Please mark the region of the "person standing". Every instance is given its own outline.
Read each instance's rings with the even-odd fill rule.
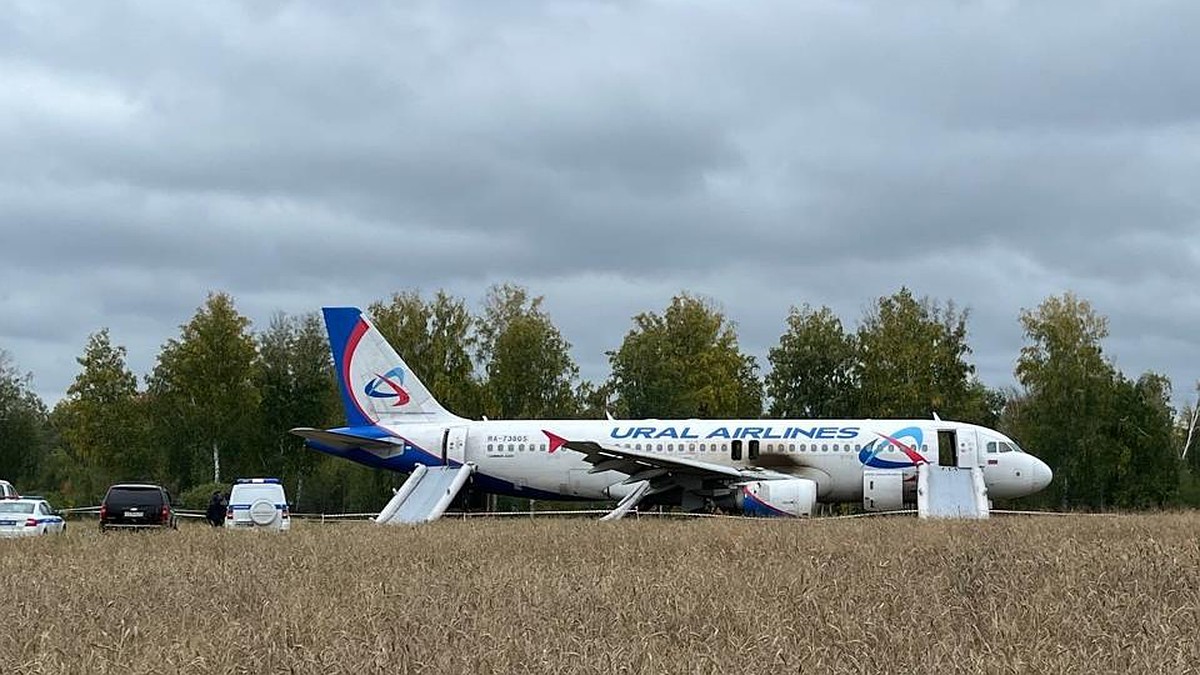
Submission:
[[[214,527],[221,527],[224,523],[227,507],[227,503],[220,491],[214,491],[206,511],[206,520]]]

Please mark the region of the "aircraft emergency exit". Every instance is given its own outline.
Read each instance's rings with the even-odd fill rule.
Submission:
[[[920,464],[978,468],[991,498],[1015,498],[1036,492],[1048,486],[1053,474],[1046,464],[997,431],[971,424],[939,420],[764,420],[470,420],[451,413],[441,405],[358,308],[324,308],[324,315],[347,419],[346,426],[329,429],[299,428],[291,430],[313,449],[373,467],[408,473],[419,467],[473,466],[472,488],[490,493],[551,500],[619,500],[618,510],[646,504],[677,506],[689,511],[713,508],[759,515],[809,515],[817,502],[862,502],[868,510],[894,510],[914,501]]]

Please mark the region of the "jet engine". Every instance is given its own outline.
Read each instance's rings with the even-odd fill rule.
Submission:
[[[817,497],[818,486],[815,481],[807,479],[758,480],[740,485],[735,497],[738,508],[746,515],[761,516],[811,516]]]

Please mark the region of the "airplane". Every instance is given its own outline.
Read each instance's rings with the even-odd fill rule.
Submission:
[[[1036,493],[1052,482],[1052,469],[1004,434],[978,425],[937,419],[739,419],[471,420],[446,411],[362,311],[353,307],[328,307],[323,309],[347,425],[329,429],[293,428],[309,448],[373,467],[407,473],[425,467],[473,465],[472,490],[542,500],[619,501],[618,506],[663,505],[690,511],[715,510],[765,516],[810,516],[818,503],[861,503],[870,511],[897,509],[914,501],[919,465],[980,468],[989,498],[1009,499]]]

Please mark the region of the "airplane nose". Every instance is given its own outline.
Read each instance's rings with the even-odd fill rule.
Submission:
[[[1053,478],[1053,472],[1047,464],[1039,459],[1033,457],[1034,463],[1032,474],[1032,485],[1034,492],[1039,491],[1047,487],[1051,482]]]

